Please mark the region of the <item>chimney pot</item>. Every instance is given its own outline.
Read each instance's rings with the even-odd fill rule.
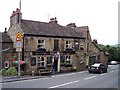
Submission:
[[[7,33],[7,29],[6,27],[4,33]]]
[[[50,22],[48,23],[57,23],[57,18],[56,17],[54,18],[50,18]]]
[[[20,12],[19,8],[16,8],[16,13],[19,13]]]

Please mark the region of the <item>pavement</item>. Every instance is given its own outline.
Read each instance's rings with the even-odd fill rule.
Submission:
[[[21,77],[15,76],[2,76],[1,79],[0,83],[11,82],[24,80],[35,79],[44,78],[45,77],[49,77],[47,76],[31,76],[25,75],[27,76],[19,76]]]
[[[0,83],[10,82],[19,81],[33,79],[37,79],[41,78],[50,77],[54,75],[49,75],[39,76],[34,76],[26,75],[24,76],[19,76],[21,77],[15,76],[1,76],[0,79]],[[65,73],[67,74],[68,73],[72,73],[72,71],[70,72],[63,72],[54,74],[55,75],[58,74],[57,75]],[[80,72],[78,71],[77,71],[75,72]]]

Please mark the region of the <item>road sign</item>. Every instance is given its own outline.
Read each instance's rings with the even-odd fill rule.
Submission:
[[[22,34],[17,33],[16,36],[16,42],[22,41]]]
[[[17,52],[21,52],[22,50],[22,34],[17,33],[16,36],[16,50]]]
[[[16,48],[22,48],[22,42],[16,42]]]
[[[22,48],[18,47],[16,48],[16,52],[22,52]]]

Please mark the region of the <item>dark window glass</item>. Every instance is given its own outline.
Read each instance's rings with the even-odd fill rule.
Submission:
[[[65,56],[63,55],[61,55],[61,59],[60,57],[61,62],[65,62]]]
[[[36,64],[36,57],[32,57],[31,60],[31,66],[35,66]]]
[[[55,39],[57,40],[54,40],[54,51],[59,51],[59,40]]]
[[[52,57],[47,57],[47,64],[51,64],[52,62]]]

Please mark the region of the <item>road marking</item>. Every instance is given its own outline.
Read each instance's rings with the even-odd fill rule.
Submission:
[[[73,73],[69,74],[59,75],[51,76],[54,77],[59,77],[72,75],[76,74],[77,73]]]
[[[104,74],[99,74],[102,75],[106,75],[108,73],[102,73]]]
[[[79,82],[79,80],[71,82],[70,82],[58,85],[57,85],[50,87],[49,88],[49,89],[54,88],[55,88],[67,85]]]
[[[83,80],[88,80],[96,77],[98,76],[94,76],[86,78]]]
[[[82,71],[82,72],[70,73],[69,74],[57,75],[51,76],[53,77],[57,77],[68,76],[76,74],[84,73],[88,71]]]
[[[110,71],[110,73],[116,72],[114,71]]]

